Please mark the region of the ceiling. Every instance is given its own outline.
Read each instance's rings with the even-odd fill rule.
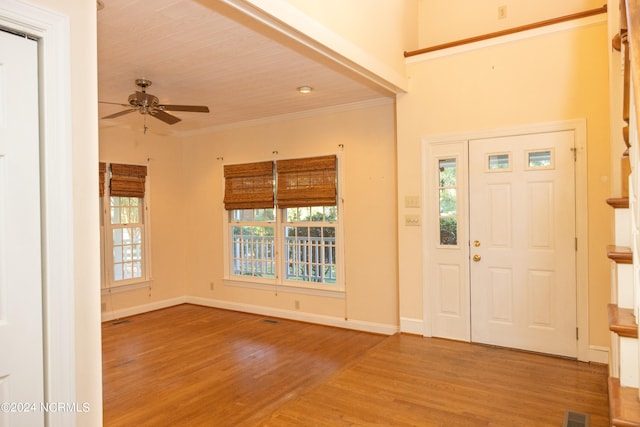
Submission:
[[[303,112],[394,97],[393,93],[313,49],[294,40],[273,28],[220,1],[186,0],[102,0],[104,8],[98,11],[98,59],[99,113],[101,118],[125,110],[126,106],[102,103],[106,102],[127,104],[128,96],[138,90],[134,79],[143,78],[153,81],[147,92],[158,97],[161,104],[204,105],[209,107],[210,113],[184,112],[170,112],[183,121],[169,125],[153,117],[134,112],[112,119],[100,119],[100,127],[118,126],[143,129],[145,122],[150,132],[161,134],[179,134]],[[305,96],[295,89],[306,85],[313,87],[313,91]]]

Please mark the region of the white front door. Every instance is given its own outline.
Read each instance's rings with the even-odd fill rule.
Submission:
[[[471,335],[472,341],[572,357],[577,356],[576,321],[576,257],[574,131],[560,131],[554,132],[474,140],[469,142],[469,219],[471,319]]]
[[[0,427],[19,426],[44,426],[44,414],[40,406],[44,399],[43,372],[43,346],[40,189],[38,95],[38,61],[37,42],[0,31],[0,402],[3,406],[0,412]]]
[[[562,129],[519,132],[514,136],[470,137],[466,139],[437,139],[426,145],[425,156],[425,242],[425,335],[484,343],[573,357],[577,356],[576,324],[577,318],[576,236],[574,154],[576,131]]]

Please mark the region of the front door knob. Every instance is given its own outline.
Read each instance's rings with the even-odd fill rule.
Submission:
[[[481,256],[477,254],[473,256],[473,261],[475,262],[479,262],[481,260]]]

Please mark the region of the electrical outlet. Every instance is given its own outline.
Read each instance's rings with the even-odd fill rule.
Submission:
[[[507,16],[507,6],[505,5],[498,7],[498,19],[505,19]]]
[[[214,282],[210,282],[210,290],[214,290]]]
[[[298,310],[300,309],[300,304],[299,300],[295,300],[294,303],[295,309]]]

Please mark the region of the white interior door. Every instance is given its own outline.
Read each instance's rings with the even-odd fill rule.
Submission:
[[[27,426],[44,426],[44,414],[39,404],[44,401],[43,370],[43,352],[40,193],[38,94],[38,65],[37,42],[0,31],[0,390],[0,402],[3,406],[0,412],[0,427]]]
[[[471,325],[471,341],[573,357],[577,356],[576,321],[576,264],[574,131],[563,131],[475,140],[469,141],[469,210]]]

